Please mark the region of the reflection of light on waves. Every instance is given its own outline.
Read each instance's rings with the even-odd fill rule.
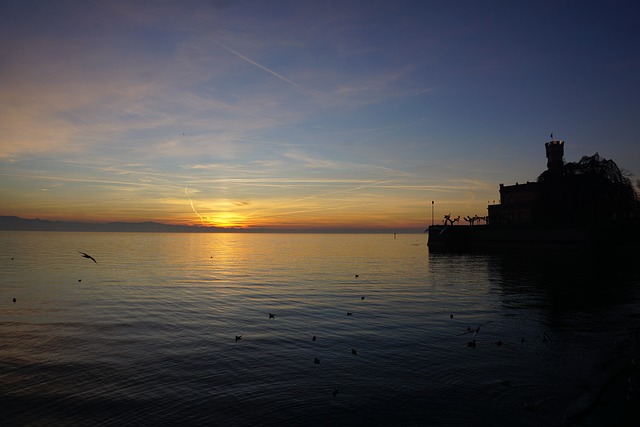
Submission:
[[[188,191],[188,185],[184,190],[185,194],[188,198],[190,203],[190,205],[193,211],[199,218],[203,226],[204,225],[205,225],[203,217],[199,214],[195,208],[192,200]]]

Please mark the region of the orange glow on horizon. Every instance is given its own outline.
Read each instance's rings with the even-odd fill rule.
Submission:
[[[207,216],[203,217],[203,222],[205,226],[209,226],[221,228],[245,228],[248,226],[245,216],[231,212],[222,212],[224,213],[219,213],[214,216]]]
[[[379,204],[371,203],[354,205],[318,204],[311,206],[304,203],[293,203],[286,200],[275,202],[271,199],[267,202],[254,201],[250,204],[234,203],[227,200],[209,200],[195,204],[198,213],[189,210],[190,205],[185,206],[184,200],[177,200],[167,206],[156,203],[143,209],[136,205],[124,204],[103,209],[99,212],[93,212],[94,205],[84,206],[73,213],[68,212],[69,208],[64,206],[49,207],[48,212],[30,207],[3,213],[29,219],[37,219],[55,221],[97,223],[120,222],[154,222],[162,224],[226,229],[301,230],[346,230],[350,229],[411,230],[422,231],[431,224],[431,199],[427,199],[403,205],[399,202]],[[433,219],[435,224],[442,224],[443,215],[451,213],[452,217],[471,215],[486,215],[486,202],[461,203],[454,200],[436,200]]]

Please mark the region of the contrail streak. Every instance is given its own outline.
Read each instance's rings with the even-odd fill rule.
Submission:
[[[249,63],[265,71],[279,79],[283,81],[292,85],[298,89],[302,91],[306,91],[304,88],[280,74],[261,64],[243,55],[218,41],[214,40],[214,42],[229,52]]]
[[[189,200],[190,204],[191,207],[193,211],[199,218],[203,226],[204,225],[205,225],[204,219],[203,218],[198,212],[195,208],[192,200],[188,191],[188,185],[184,190],[185,194]]]
[[[360,190],[366,188],[378,186],[378,185],[395,181],[396,180],[381,180],[370,183],[338,190],[316,194],[300,198],[293,200],[286,205],[306,200],[319,198],[335,194],[344,193]],[[300,213],[317,211],[341,209],[344,207],[323,207],[321,208],[316,208],[296,211],[294,212],[289,212],[273,213],[269,216],[279,216],[288,215],[294,213]],[[261,213],[265,209],[259,209],[245,215],[245,218],[249,218]],[[276,205],[273,209],[278,209]]]

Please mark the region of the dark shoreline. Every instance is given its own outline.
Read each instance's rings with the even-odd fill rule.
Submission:
[[[27,219],[14,216],[0,216],[0,231],[40,231],[53,232],[57,231],[72,232],[133,232],[166,233],[287,233],[291,234],[300,233],[366,234],[421,234],[423,230],[403,228],[396,229],[376,228],[339,228],[335,227],[317,228],[308,227],[302,228],[285,228],[251,227],[246,228],[232,227],[227,228],[201,225],[183,225],[167,224],[149,221],[145,222],[115,222],[97,223],[66,221],[56,221],[37,219]]]
[[[613,426],[628,427],[640,425],[640,360],[640,326],[629,333],[626,338],[617,342],[612,354],[595,368],[584,385],[585,391],[574,399],[567,407],[564,414],[565,426]]]
[[[441,251],[482,252],[520,250],[578,250],[583,249],[638,251],[640,244],[640,218],[594,228],[589,228],[574,226],[562,226],[554,227],[532,226],[510,227],[487,225],[466,226],[462,225],[436,225],[428,227],[428,246],[431,251]]]

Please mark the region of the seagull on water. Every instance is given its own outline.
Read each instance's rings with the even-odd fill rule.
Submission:
[[[353,355],[358,356],[356,348],[355,350],[353,347],[351,351]]]
[[[97,263],[97,261],[90,255],[84,252],[78,251],[78,253],[82,254],[83,257],[86,258],[93,260],[94,263]]]
[[[314,335],[312,339],[312,341],[316,341],[316,339],[317,339],[315,335]]]
[[[336,398],[336,396],[338,393],[338,386],[335,386],[332,392],[334,398],[335,396]]]
[[[316,364],[320,364],[320,359],[319,359],[316,357],[314,357],[314,363]]]
[[[347,312],[347,314],[346,312],[347,316],[351,316],[352,314],[352,312]]]

